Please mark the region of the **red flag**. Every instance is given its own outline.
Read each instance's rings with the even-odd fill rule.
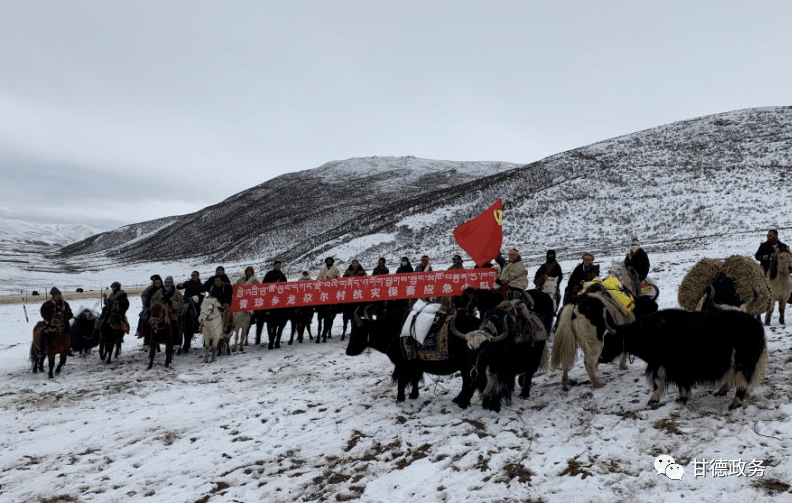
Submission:
[[[495,259],[501,248],[503,239],[502,224],[502,200],[498,199],[495,203],[480,215],[454,229],[454,237],[461,248],[466,251],[476,264],[480,266],[489,261]]]

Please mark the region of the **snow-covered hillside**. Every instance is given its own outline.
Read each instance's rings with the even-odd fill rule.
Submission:
[[[36,224],[17,219],[8,219],[0,217],[0,244],[10,245],[15,244],[48,246],[58,248],[87,238],[102,231],[86,225],[78,224]]]
[[[736,111],[677,122],[586,146],[522,166],[506,163],[437,161],[407,157],[377,157],[331,162],[315,169],[283,175],[193,214],[133,225],[92,237],[63,249],[63,259],[80,262],[99,252],[127,262],[192,258],[196,263],[249,262],[267,268],[276,257],[293,269],[315,268],[327,254],[345,263],[356,257],[370,269],[381,255],[394,262],[403,254],[414,259],[425,252],[444,265],[459,250],[452,236],[453,228],[482,211],[500,197],[505,201],[504,220],[505,246],[516,246],[528,257],[542,257],[546,248],[557,248],[560,257],[576,257],[584,250],[606,254],[622,250],[634,234],[645,243],[668,249],[686,247],[690,239],[765,232],[766,228],[792,229],[792,201],[786,189],[792,164],[792,107],[771,107]]]

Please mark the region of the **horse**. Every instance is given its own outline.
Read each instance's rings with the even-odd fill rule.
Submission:
[[[236,350],[236,352],[244,352],[243,346],[248,344],[248,337],[251,326],[251,320],[252,316],[250,312],[242,311],[238,311],[233,314],[234,323],[234,327],[229,337],[228,355],[232,350]],[[232,337],[235,343],[231,344]]]
[[[657,311],[657,303],[648,296],[638,297],[641,287],[637,272],[631,268],[627,269],[622,262],[613,261],[609,274],[618,278],[625,290],[621,293],[627,293],[635,303],[633,311],[627,311],[614,296],[617,292],[612,293],[601,283],[595,283],[563,307],[559,315],[555,333],[552,354],[552,368],[562,368],[562,390],[569,391],[569,371],[575,362],[578,345],[582,350],[584,355],[584,365],[593,387],[598,389],[602,384],[597,377],[596,370],[603,344],[603,339],[607,330],[605,317],[609,316],[616,325],[623,325],[633,322],[637,317]],[[627,369],[625,352],[620,362],[620,369]]]
[[[785,325],[784,313],[786,304],[792,293],[792,276],[789,275],[792,270],[792,253],[787,249],[778,249],[773,255],[771,259],[771,266],[765,274],[771,293],[771,304],[765,316],[764,324],[769,327],[772,314],[776,301],[778,302],[779,316],[779,324]]]
[[[291,336],[288,343],[290,345],[293,343],[295,332],[297,333],[297,342],[302,343],[305,330],[307,329],[310,340],[313,339],[311,332],[311,324],[314,313],[314,306],[302,306],[296,308],[292,311],[291,322]]]
[[[99,345],[100,341],[100,336],[99,331],[95,329],[95,325],[97,317],[96,313],[91,310],[86,308],[81,310],[70,322],[71,342],[71,350],[76,353],[79,352],[79,357],[84,357],[91,353],[91,349]]]
[[[448,337],[449,359],[427,361],[416,359],[408,360],[404,353],[400,339],[402,326],[408,310],[402,308],[390,311],[375,320],[365,314],[362,318],[356,311],[354,315],[355,322],[352,327],[346,352],[347,356],[357,356],[370,347],[387,355],[394,365],[392,376],[397,385],[397,402],[403,402],[405,398],[405,389],[408,383],[412,385],[411,400],[419,397],[418,385],[423,377],[424,372],[436,375],[452,375],[460,371],[463,382],[462,390],[452,401],[463,409],[468,407],[475,389],[471,375],[472,359],[465,340],[453,334]],[[457,333],[466,333],[478,327],[480,320],[471,316],[460,315],[455,324]],[[368,312],[374,306],[366,306],[364,313]],[[446,314],[447,321],[452,315]]]
[[[334,320],[339,308],[339,306],[335,304],[323,304],[316,307],[316,309],[318,320],[318,325],[316,343],[325,342],[331,337],[331,331]]]
[[[117,300],[113,300],[108,306],[108,311],[107,316],[102,322],[99,328],[100,335],[99,346],[99,354],[101,359],[107,363],[111,363],[112,359],[113,348],[115,347],[115,357],[118,358],[121,348],[125,331],[125,321],[121,314]]]
[[[49,365],[49,377],[54,378],[53,371],[55,364],[55,355],[60,354],[58,366],[54,373],[59,374],[67,359],[70,343],[70,332],[66,321],[62,313],[56,311],[53,315],[52,320],[48,323],[44,321],[40,321],[34,326],[33,333],[33,341],[31,345],[30,358],[33,363],[33,372],[44,371],[43,364],[45,356],[47,356]]]
[[[185,308],[181,318],[182,322],[181,324],[183,334],[182,343],[177,353],[178,354],[188,354],[191,347],[192,340],[198,329],[198,308],[191,297],[185,297]]]
[[[150,345],[148,371],[152,368],[154,359],[158,348],[160,344],[164,343],[166,347],[166,357],[165,366],[167,369],[172,361],[174,350],[174,346],[178,341],[178,334],[173,333],[171,321],[171,310],[168,301],[160,300],[151,302],[150,314],[149,318],[150,334],[149,346]]]
[[[201,306],[201,312],[197,321],[203,326],[203,331],[205,351],[203,362],[207,364],[211,351],[211,362],[216,361],[216,356],[220,342],[224,335],[224,331],[223,314],[220,303],[215,297],[206,297]]]

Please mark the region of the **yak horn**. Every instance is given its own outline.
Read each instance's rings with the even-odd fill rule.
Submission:
[[[453,335],[460,338],[464,338],[466,334],[463,334],[456,329],[455,321],[456,321],[457,314],[454,314],[451,319],[449,325],[449,329]]]
[[[715,306],[714,299],[716,293],[713,285],[710,284],[709,287],[710,294],[707,301],[707,307],[711,309],[716,308]]]
[[[362,327],[363,326],[363,322],[358,313],[360,306],[357,306],[354,311],[353,313],[353,317],[354,321],[358,327]]]

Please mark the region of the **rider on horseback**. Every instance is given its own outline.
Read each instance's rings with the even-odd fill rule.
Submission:
[[[137,338],[144,338],[144,346],[148,346],[149,321],[151,306],[151,300],[157,292],[163,288],[162,280],[160,275],[155,274],[150,277],[152,284],[145,289],[141,296],[142,302],[142,309],[139,318],[138,327],[136,333]]]
[[[647,254],[636,237],[632,238],[630,249],[625,257],[624,264],[626,268],[633,267],[638,274],[640,282],[641,281],[645,280],[650,270],[650,262]]]
[[[40,313],[43,319],[47,322],[48,326],[52,323],[53,317],[57,314],[63,316],[64,321],[67,322],[74,317],[69,304],[62,297],[61,291],[57,287],[53,287],[50,292],[52,298],[44,303],[43,304],[40,309]],[[42,342],[45,352],[52,338],[52,334],[49,334]]]
[[[553,277],[557,278],[555,297],[557,302],[560,295],[560,285],[563,275],[560,265],[556,260],[556,255],[555,250],[547,250],[546,257],[546,262],[539,267],[534,277],[534,284],[537,288],[541,289],[547,279]]]
[[[97,319],[94,326],[95,330],[98,330],[101,326],[109,317],[111,308],[114,302],[118,301],[118,308],[121,319],[125,321],[125,316],[130,304],[125,291],[121,289],[121,285],[117,280],[111,284],[112,293],[109,298],[103,292],[103,306],[101,314]]]
[[[508,298],[512,299],[521,297],[528,285],[528,272],[518,250],[513,248],[508,253],[508,262],[503,268],[497,280],[495,281],[496,287],[508,286]]]
[[[184,311],[184,302],[183,295],[176,288],[172,276],[167,276],[164,283],[163,287],[155,293],[151,299],[151,302],[160,301],[166,301],[171,311],[171,325],[173,334],[181,334],[180,319]]]
[[[600,275],[600,270],[599,265],[594,264],[594,256],[589,253],[584,253],[581,258],[582,262],[573,271],[568,282],[564,295],[563,304],[565,305],[571,302],[582,288],[584,283],[589,282]]]

